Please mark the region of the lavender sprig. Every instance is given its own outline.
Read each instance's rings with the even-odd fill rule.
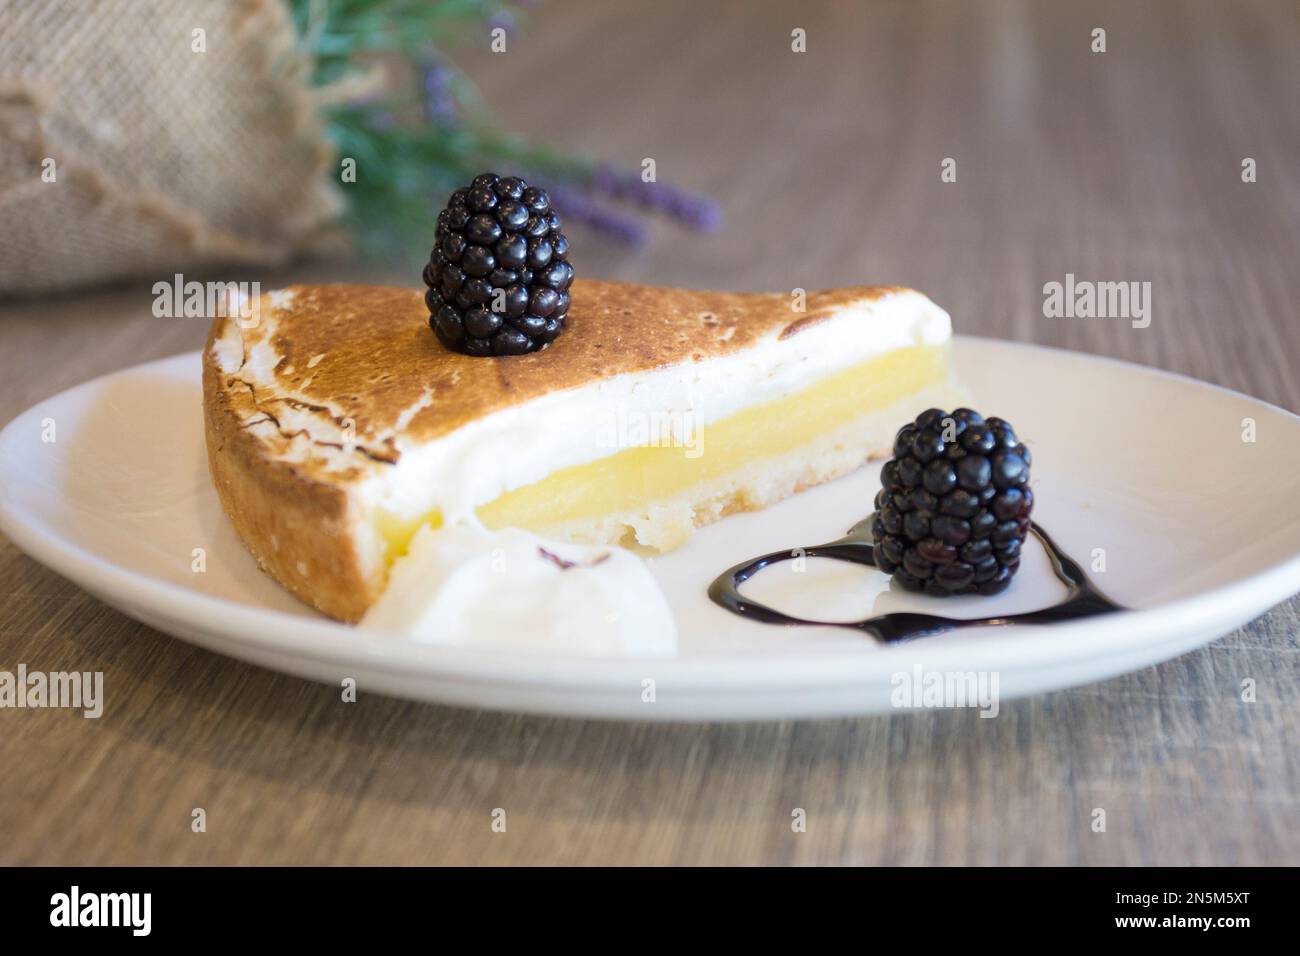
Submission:
[[[444,127],[454,126],[460,117],[452,83],[457,73],[438,56],[425,61],[422,66],[423,80],[423,101],[426,114],[435,124]]]
[[[510,11],[502,9],[491,15],[488,21],[489,31],[499,28],[503,29],[507,37],[513,38],[517,33],[518,27],[516,19]]]
[[[585,192],[567,187],[547,184],[543,186],[548,194],[554,207],[566,222],[577,221],[620,242],[634,246],[644,245],[648,238],[648,232],[644,223],[638,219],[628,216],[597,203]]]
[[[659,212],[695,230],[712,231],[722,226],[722,210],[712,199],[666,184],[641,182],[639,172],[625,172],[608,163],[598,165],[499,131],[473,85],[441,50],[469,32],[501,28],[513,37],[540,0],[449,0],[439,3],[405,0],[287,0],[313,65],[312,84],[348,95],[322,104],[338,154],[355,158],[367,173],[348,186],[349,213],[361,242],[377,256],[427,241],[429,207],[452,186],[487,168],[520,171],[529,181],[549,189],[556,208],[567,218],[624,244],[643,245],[651,235],[644,213]],[[360,83],[345,84],[377,57],[400,57],[413,66],[403,87],[363,96]]]
[[[631,202],[653,211],[661,212],[693,229],[704,232],[714,232],[723,226],[724,218],[720,205],[705,195],[689,192],[667,183],[645,182],[639,174],[627,172],[607,163],[602,163],[594,169],[589,182],[590,189],[594,194]]]

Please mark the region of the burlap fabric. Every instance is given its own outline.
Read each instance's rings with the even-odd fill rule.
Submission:
[[[339,237],[330,226],[342,211],[332,158],[288,12],[279,0],[0,0],[0,295],[56,291],[131,275],[170,280],[172,273],[234,265],[277,265],[302,250]],[[53,159],[54,182],[42,180],[48,160]],[[195,51],[199,29],[206,52]]]

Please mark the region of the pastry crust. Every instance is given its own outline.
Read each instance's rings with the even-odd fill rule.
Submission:
[[[209,357],[210,351],[205,351],[203,379],[205,427],[209,469],[224,511],[261,567],[296,596],[331,617],[350,622],[358,620],[383,589],[383,569],[363,559],[355,529],[362,516],[346,485],[334,484],[308,474],[298,465],[269,456],[265,443],[248,429],[232,397],[226,376]]]

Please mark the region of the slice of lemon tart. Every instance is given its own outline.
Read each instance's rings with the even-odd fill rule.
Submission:
[[[672,549],[699,527],[730,513],[760,509],[804,488],[841,476],[890,448],[896,426],[926,408],[961,404],[950,370],[949,315],[917,291],[896,287],[856,287],[809,293],[804,302],[785,294],[736,294],[581,280],[573,283],[566,333],[536,353],[498,358],[471,357],[443,348],[429,330],[426,301],[416,289],[341,285],[292,287],[261,296],[245,314],[216,319],[204,355],[204,405],[210,469],[223,506],[259,563],[294,594],[334,618],[357,621],[382,594],[390,567],[421,527],[480,522],[488,528],[516,527],[565,541]]]

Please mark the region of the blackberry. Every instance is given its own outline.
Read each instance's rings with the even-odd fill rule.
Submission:
[[[1008,422],[998,418],[985,419],[970,409],[960,408],[950,413],[930,408],[896,433],[893,456],[883,467],[871,525],[874,563],[905,588],[937,596],[970,593],[990,595],[1004,590],[1019,567],[1021,548],[1029,530],[1034,495],[1029,487],[1031,455]]]
[[[434,246],[423,274],[430,325],[444,347],[476,356],[525,354],[544,348],[562,332],[568,314],[574,270],[568,260],[568,242],[546,193],[517,177],[502,177],[490,173],[477,176],[468,186],[454,191],[437,218]]]

